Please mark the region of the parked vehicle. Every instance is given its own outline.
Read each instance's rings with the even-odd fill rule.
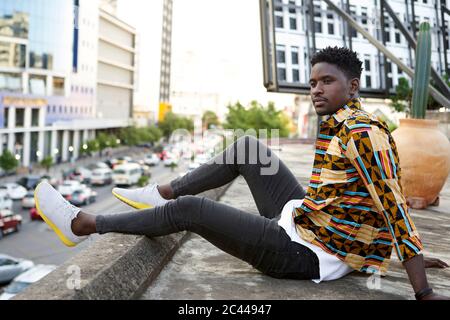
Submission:
[[[77,190],[81,188],[81,184],[79,181],[69,180],[65,180],[57,189],[60,194],[67,200],[70,201],[71,198],[73,193]]]
[[[88,169],[92,171],[93,171],[97,169],[110,169],[110,167],[107,163],[99,161],[99,162],[94,163],[87,166],[87,170]]]
[[[171,166],[173,164],[178,165],[179,159],[178,157],[174,155],[169,153],[165,159],[164,162],[164,166],[167,167]]]
[[[21,177],[16,183],[22,186],[28,190],[34,190],[37,185],[38,185],[42,178],[39,176],[23,176],[25,177]]]
[[[90,184],[91,180],[92,174],[91,170],[88,169],[83,167],[78,167],[80,168],[76,168],[73,173],[69,176],[69,179],[79,181],[80,183],[89,184]]]
[[[32,191],[33,192],[28,192],[22,200],[21,203],[23,209],[27,209],[35,207],[35,205],[34,192]]]
[[[131,157],[127,156],[122,156],[124,157],[119,157],[118,156],[116,165],[127,164],[125,163],[131,162],[134,160]]]
[[[112,170],[108,167],[104,168],[99,168],[95,169],[92,171],[91,182],[92,185],[108,185],[112,183]]]
[[[40,280],[50,273],[56,269],[56,266],[52,265],[38,265],[33,267],[21,274],[14,278],[10,285],[5,288],[4,293],[0,295],[0,300],[8,300],[12,298],[24,290],[29,286],[34,283]]]
[[[33,262],[29,260],[16,258],[5,254],[0,254],[0,284],[4,285],[10,283],[15,277],[29,269],[34,266]]]
[[[1,191],[0,194],[0,210],[5,209],[6,209],[12,210],[13,205],[13,201],[12,200],[9,196],[7,192],[3,191]]]
[[[36,208],[37,207],[34,207],[29,210],[30,216],[30,218],[33,222],[35,220],[39,220],[43,221],[42,217],[39,214]]]
[[[139,179],[142,175],[142,170],[139,164],[131,163],[116,166],[113,172],[113,181],[116,186],[122,185],[131,186],[137,183]]]
[[[78,206],[88,205],[96,201],[97,193],[90,188],[82,184],[81,188],[76,190],[72,193],[70,201],[73,205]]]
[[[6,234],[10,232],[19,232],[21,228],[22,221],[22,217],[20,215],[16,214],[12,211],[7,209],[3,209],[5,210],[0,210],[0,239]]]
[[[6,183],[1,185],[0,186],[0,192],[5,191],[9,196],[12,200],[20,200],[26,195],[27,191],[27,189],[22,186],[17,184],[18,183]]]
[[[152,155],[148,155],[144,160],[144,163],[149,166],[157,166],[160,162],[161,161],[157,154],[150,154]]]

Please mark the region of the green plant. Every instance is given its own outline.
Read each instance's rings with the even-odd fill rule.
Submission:
[[[140,177],[137,183],[139,187],[143,187],[147,185],[149,182],[149,177],[144,175]]]
[[[15,157],[9,150],[5,150],[1,156],[0,157],[0,169],[1,167],[4,171],[9,172],[15,169],[16,169],[19,164],[19,162]]]
[[[48,156],[46,157],[40,162],[41,166],[45,168],[47,173],[48,172],[49,172],[50,167],[53,165],[53,158],[52,156]]]
[[[424,119],[428,101],[428,95],[430,79],[431,65],[431,36],[430,25],[426,22],[421,22],[418,35],[418,40],[416,52],[416,57],[415,72],[413,89],[411,117],[417,119]]]

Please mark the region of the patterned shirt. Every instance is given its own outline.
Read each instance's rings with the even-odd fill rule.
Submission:
[[[400,261],[405,261],[419,254],[423,248],[419,235],[408,211],[400,180],[399,159],[395,143],[385,123],[363,110],[358,99],[352,99],[343,107],[321,124],[316,146],[314,163],[311,180],[303,204],[292,212],[299,236],[320,247],[327,252],[336,256],[357,271],[386,275],[393,247]]]

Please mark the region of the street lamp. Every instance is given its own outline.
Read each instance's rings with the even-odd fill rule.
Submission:
[[[116,141],[117,144],[120,144],[121,142],[120,138],[119,140],[118,138]]]
[[[74,147],[72,146],[69,147],[69,152],[73,153],[72,152],[74,151]]]
[[[88,145],[87,144],[83,144],[83,148],[82,146],[83,150],[87,150],[88,149]]]
[[[53,152],[55,155],[59,153],[59,149],[57,148],[55,148]]]
[[[22,157],[18,154],[16,154],[15,157],[16,160],[20,160],[21,158]]]
[[[40,158],[42,153],[40,151],[36,151],[36,155],[39,159]]]

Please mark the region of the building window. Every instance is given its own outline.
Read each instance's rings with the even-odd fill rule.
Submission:
[[[314,24],[315,28],[315,32],[318,33],[322,33],[322,22],[320,21],[315,21]]]
[[[65,78],[53,77],[53,94],[59,96],[63,96],[65,93],[64,87],[65,88],[64,82],[65,84]]]
[[[297,19],[292,17],[290,19],[290,29],[293,30],[297,30]]]
[[[328,34],[333,35],[334,35],[334,23],[328,23]]]
[[[366,72],[370,72],[371,70],[370,58],[366,58],[365,61],[365,70]]]
[[[15,126],[16,128],[20,128],[24,127],[24,123],[25,109],[23,108],[16,108],[16,117]]]
[[[278,81],[286,81],[286,69],[284,68],[278,68]]]
[[[372,76],[368,75],[366,77],[366,86],[367,88],[371,88],[372,86],[371,77]]]
[[[31,126],[34,127],[38,127],[39,125],[39,113],[40,109],[34,108],[32,109],[31,122]]]
[[[387,80],[387,89],[393,89],[393,81],[392,77],[388,77]]]
[[[29,91],[31,94],[42,95],[46,95],[46,87],[47,85],[46,80],[46,76],[36,75],[30,75],[29,80]]]
[[[399,32],[395,32],[395,41],[398,45],[399,44],[401,43],[401,39],[400,34]]]
[[[350,14],[352,18],[357,20],[356,13],[356,6],[354,5],[350,5]],[[357,38],[357,32],[354,28],[350,27],[350,31],[352,39],[353,38]]]
[[[300,78],[299,71],[298,69],[293,69],[292,72],[293,82],[300,82]]]
[[[286,63],[286,57],[285,50],[285,46],[277,46],[277,62],[280,63]]]
[[[284,27],[284,21],[283,16],[278,16],[277,14],[276,19],[276,28],[278,28],[283,29]]]
[[[21,74],[17,73],[10,73],[0,72],[0,91],[18,92],[22,92],[22,78]]]
[[[4,128],[8,128],[8,124],[9,112],[9,108],[7,107],[5,107],[4,112]]]
[[[0,67],[21,68],[25,68],[26,58],[26,45],[18,44],[10,42],[0,41]]]
[[[291,63],[294,65],[298,65],[299,63],[299,52],[298,54],[299,48],[297,47],[292,47],[291,50]]]

